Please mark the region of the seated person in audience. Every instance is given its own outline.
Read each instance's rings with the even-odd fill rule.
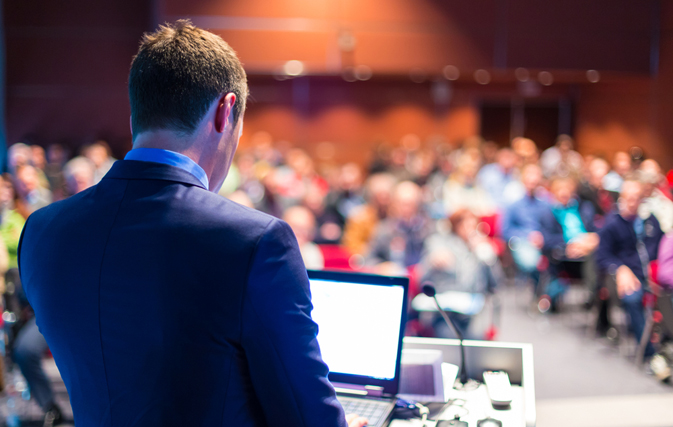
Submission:
[[[5,174],[0,177],[0,238],[3,240],[8,252],[9,260],[8,269],[18,268],[17,257],[18,247],[22,230],[25,223],[24,217],[15,210],[15,205],[16,195],[10,174]]]
[[[663,235],[656,218],[652,215],[643,221],[638,215],[638,210],[643,194],[643,184],[633,177],[627,176],[622,184],[620,196],[618,203],[618,213],[614,213],[609,216],[604,227],[599,231],[600,243],[596,258],[599,268],[607,273],[614,276],[618,295],[629,317],[630,329],[639,341],[646,326],[642,301],[644,292],[648,289],[649,262],[657,259],[659,243]],[[655,351],[649,343],[644,356],[651,356]]]
[[[19,165],[16,169],[16,188],[19,199],[17,206],[17,210],[26,218],[36,210],[48,205],[52,202],[52,196],[51,191],[45,188],[40,185],[39,176],[37,170],[31,165]]]
[[[72,159],[65,164],[63,171],[68,195],[73,195],[85,190],[95,184],[94,183],[95,166],[89,159],[81,156],[79,156]]]
[[[531,279],[536,289],[538,285],[540,276],[538,269],[538,265],[544,243],[544,238],[542,233],[541,218],[549,209],[547,202],[537,198],[536,193],[542,181],[542,170],[537,164],[528,164],[523,167],[521,174],[521,180],[526,192],[525,196],[508,207],[503,218],[503,236],[507,241],[514,260],[520,272]]]
[[[386,173],[375,173],[368,178],[365,184],[365,191],[364,196],[367,203],[352,210],[346,221],[342,243],[351,253],[363,255],[367,253],[368,246],[380,221],[385,219],[388,215],[393,190],[397,181],[393,175]]]
[[[297,240],[303,261],[307,269],[324,269],[324,259],[320,248],[312,241],[315,235],[316,229],[316,223],[314,215],[308,208],[301,206],[295,206],[287,209],[282,219],[286,221],[293,231]]]
[[[45,172],[47,162],[45,150],[42,146],[34,144],[30,146],[31,154],[31,164],[35,167],[39,177],[40,185],[45,188],[50,189],[50,182]]]
[[[7,160],[9,173],[15,176],[16,174],[16,169],[21,166],[28,165],[32,165],[32,151],[30,147],[26,144],[20,142],[11,145],[8,149],[7,154]]]
[[[673,229],[673,202],[665,192],[668,191],[665,186],[661,185],[665,178],[658,163],[652,159],[647,159],[642,162],[638,172],[643,185],[643,200],[639,208],[638,212],[641,219],[647,219],[650,215],[654,215],[657,219],[663,232],[667,233]]]
[[[82,155],[90,160],[94,166],[94,184],[97,184],[110,169],[116,160],[112,155],[111,150],[106,141],[102,140],[98,140],[84,149]]]
[[[596,227],[599,228],[603,225],[605,216],[611,212],[615,206],[616,199],[613,194],[603,188],[603,179],[610,170],[609,165],[605,160],[599,157],[595,157],[587,164],[587,178],[580,185],[578,189],[579,200],[591,202],[596,213],[594,220]]]
[[[574,143],[573,139],[568,135],[559,135],[556,142],[555,146],[549,148],[544,151],[540,158],[540,163],[544,176],[548,178],[559,175],[562,176],[572,176],[576,178],[580,177],[583,165],[583,159],[581,155],[573,149]]]
[[[517,154],[511,148],[503,148],[497,151],[497,162],[484,165],[477,175],[477,184],[488,193],[500,210],[504,210],[509,205],[521,197],[522,190],[519,179],[516,167],[519,161]]]
[[[335,205],[326,202],[327,191],[322,186],[315,182],[311,182],[307,186],[303,201],[303,205],[310,210],[314,219],[315,235],[312,240],[319,244],[337,244],[341,241],[343,233],[344,222],[343,218],[337,210]]]
[[[65,180],[63,176],[63,167],[68,157],[65,148],[59,144],[51,144],[47,150],[47,163],[44,170],[49,183],[50,188],[52,192],[54,201],[62,200],[66,195]]]
[[[661,287],[670,292],[673,291],[673,233],[669,233],[662,237],[659,247],[658,256],[658,276],[657,274],[658,281]]]
[[[425,239],[432,233],[432,226],[430,222],[421,210],[422,195],[420,187],[411,181],[404,181],[396,185],[393,195],[390,216],[379,223],[370,246],[370,250],[367,259],[367,264],[374,265],[382,263],[390,263],[405,269],[419,263]]]
[[[615,193],[620,193],[623,180],[624,177],[632,171],[632,161],[631,157],[628,153],[621,151],[614,154],[612,165],[612,170],[603,178],[603,187],[608,191]]]
[[[444,205],[447,216],[460,209],[464,208],[468,209],[479,217],[490,215],[496,213],[496,206],[489,193],[479,186],[476,180],[477,174],[479,171],[481,159],[479,150],[475,148],[468,148],[457,158],[456,169],[444,186]]]
[[[449,219],[452,231],[448,234],[436,233],[429,237],[425,242],[423,258],[419,267],[422,281],[431,281],[435,286],[438,293],[449,291],[460,291],[474,294],[490,292],[497,286],[491,267],[498,262],[497,257],[489,241],[477,231],[478,218],[467,209],[461,209],[452,214]],[[466,335],[472,317],[464,313],[448,312],[464,336]],[[439,332],[444,328],[442,319],[438,318],[438,322],[434,325],[437,335],[445,336],[448,331]]]
[[[513,139],[511,144],[512,148],[517,155],[521,161],[521,165],[534,164],[539,164],[539,151],[534,141],[530,139],[521,137],[518,137]]]
[[[549,270],[550,280],[543,292],[550,298],[552,311],[556,311],[560,297],[566,289],[567,282],[559,276],[564,268],[564,263],[571,261],[585,261],[582,266],[585,279],[592,280],[590,272],[593,262],[590,257],[598,245],[599,238],[593,223],[595,212],[591,203],[580,201],[576,194],[577,183],[572,176],[552,178],[550,189],[553,199],[551,206],[546,211],[541,218],[541,227],[544,240],[543,252],[549,261]],[[588,285],[593,288],[593,283]]]
[[[352,212],[365,203],[363,196],[362,181],[362,173],[360,167],[354,163],[347,163],[341,167],[338,173],[338,179],[335,188],[327,195],[326,203],[336,212],[340,215],[340,223],[343,225]]]
[[[0,235],[7,250],[8,256],[8,274],[15,286],[15,293],[16,299],[12,304],[12,309],[17,311],[17,322],[9,337],[9,352],[25,378],[36,402],[45,413],[44,422],[45,426],[57,425],[63,421],[61,408],[56,404],[51,383],[42,366],[42,360],[48,349],[47,343],[39,331],[31,308],[23,292],[17,266],[18,249],[21,233],[26,219],[13,209],[14,191],[10,176],[6,174],[0,181],[0,204],[2,211],[2,223],[0,227]],[[32,166],[21,165],[17,167],[18,174],[25,168],[32,168]]]

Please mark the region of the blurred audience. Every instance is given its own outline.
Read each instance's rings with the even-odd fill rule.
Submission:
[[[517,166],[519,162],[517,155],[511,148],[503,148],[497,151],[496,162],[488,164],[482,167],[477,176],[477,184],[488,193],[490,197],[500,210],[504,210],[508,205],[521,198],[523,191],[519,180]]]
[[[614,154],[612,165],[612,170],[606,174],[603,180],[603,188],[614,193],[620,193],[624,176],[625,176],[632,171],[632,161],[631,157],[628,153],[621,151]]]
[[[593,207],[596,216],[594,220],[595,225],[600,228],[604,221],[604,217],[614,209],[616,199],[614,194],[606,190],[603,186],[603,181],[605,177],[610,170],[609,164],[603,159],[599,157],[595,157],[587,163],[586,178],[581,183],[578,189],[578,195],[581,201],[589,202]]]
[[[294,206],[287,209],[282,219],[287,222],[295,234],[301,254],[307,269],[320,269],[324,268],[324,259],[319,247],[313,241],[316,230],[316,223],[314,215],[308,208],[301,206]]]
[[[15,209],[16,195],[10,174],[5,174],[0,177],[0,235],[8,254],[8,268],[18,268],[17,260],[19,243],[22,230],[25,223],[25,218]]]
[[[592,266],[590,256],[599,244],[599,238],[593,221],[595,213],[593,206],[590,202],[583,202],[578,198],[576,193],[577,183],[574,177],[569,175],[552,178],[550,186],[551,194],[553,198],[550,207],[541,218],[541,227],[544,241],[543,246],[543,251],[549,262],[548,272],[549,280],[544,291],[545,295],[549,298],[552,310],[557,311],[560,297],[565,291],[569,281],[560,274],[574,269],[573,274],[578,277],[577,270],[581,271]],[[584,265],[577,269],[575,262],[583,262]]]
[[[540,199],[537,194],[543,178],[541,168],[536,164],[529,164],[523,167],[521,174],[521,180],[526,194],[507,208],[503,221],[503,236],[507,242],[517,267],[520,272],[531,279],[536,289],[538,285],[540,276],[538,266],[544,244],[544,238],[542,232],[541,218],[545,215],[549,208],[548,203]]]
[[[385,173],[378,173],[370,176],[365,185],[364,197],[366,201],[365,204],[353,209],[347,219],[342,242],[345,247],[353,253],[362,255],[367,253],[369,244],[380,221],[387,218],[392,198],[392,193],[396,183],[396,179],[393,175]]]
[[[466,150],[457,158],[456,169],[444,185],[443,197],[446,214],[449,215],[456,211],[464,208],[470,210],[478,216],[485,216],[493,214],[496,210],[496,206],[489,193],[478,185],[476,178],[480,168],[481,159],[479,151],[475,148],[471,148]]]
[[[420,261],[425,240],[433,231],[431,222],[422,211],[422,193],[420,187],[411,181],[404,181],[395,186],[389,216],[380,222],[373,236],[368,255],[368,264],[378,264],[384,262],[388,262],[403,268],[411,267]]]
[[[655,160],[647,159],[642,162],[639,169],[640,179],[643,184],[643,199],[638,211],[639,215],[642,219],[647,219],[650,215],[654,215],[657,219],[663,232],[666,233],[673,229],[673,202],[671,199],[671,194],[663,174],[659,165]]]
[[[26,218],[33,212],[38,209],[46,206],[53,201],[51,191],[40,184],[40,180],[38,172],[36,168],[30,164],[20,164],[15,168],[16,190],[19,197],[17,204],[17,208],[22,215]]]
[[[78,156],[67,162],[64,167],[63,172],[66,185],[67,195],[73,195],[85,190],[94,185],[95,181],[95,174],[96,170],[94,164],[87,158],[80,156]]]
[[[94,184],[97,184],[110,169],[116,160],[112,156],[111,150],[108,144],[103,140],[99,140],[86,147],[82,150],[82,155],[90,160],[93,164],[95,169],[94,174]]]
[[[637,338],[642,333],[643,313],[640,298],[647,289],[647,268],[638,247],[642,239],[649,260],[657,259],[656,246],[663,231],[673,233],[673,193],[658,163],[652,159],[639,160],[636,179],[630,175],[634,167],[629,153],[616,152],[611,165],[599,155],[580,156],[568,134],[559,136],[554,146],[541,153],[534,141],[527,138],[514,138],[509,149],[475,136],[450,143],[439,135],[423,140],[416,134],[404,135],[397,145],[379,141],[369,164],[337,163],[340,156],[332,142],[299,148],[286,141],[275,141],[268,132],[255,132],[240,150],[220,194],[242,205],[285,219],[295,233],[306,267],[318,270],[327,265],[385,274],[410,275],[413,291],[422,280],[433,280],[439,292],[455,291],[481,295],[494,291],[503,279],[503,265],[509,277],[530,281],[536,286],[536,304],[548,300],[553,312],[562,307],[564,291],[572,277],[582,279],[592,293],[604,280],[596,280],[596,266],[616,279],[616,287]],[[60,143],[43,147],[18,143],[8,148],[8,173],[0,178],[0,272],[15,269],[18,243],[25,220],[36,209],[80,192],[100,182],[115,161],[106,142],[101,140],[82,148],[81,155],[72,159]],[[452,316],[466,332],[472,316],[453,312]],[[46,410],[52,410],[47,391],[40,399]],[[665,286],[667,270],[662,262],[661,279]],[[662,257],[669,249],[662,243]],[[441,326],[434,333],[442,335]]]
[[[422,282],[429,281],[435,285],[438,293],[453,291],[475,294],[483,294],[494,291],[497,284],[491,267],[497,262],[497,258],[488,239],[477,231],[478,218],[467,209],[460,209],[451,215],[449,220],[451,224],[451,232],[447,234],[439,233],[433,234],[425,241],[424,254],[419,267]],[[454,311],[448,312],[461,332],[466,335],[472,318],[471,313]],[[447,334],[438,333],[441,337]],[[437,330],[439,325],[434,325]]]
[[[581,175],[583,164],[583,158],[579,153],[573,150],[574,146],[574,140],[568,135],[561,135],[557,138],[556,145],[544,151],[540,158],[540,163],[544,176],[548,178],[556,176],[571,176],[578,180]]]

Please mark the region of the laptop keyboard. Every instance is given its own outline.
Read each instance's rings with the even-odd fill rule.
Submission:
[[[337,398],[341,404],[346,414],[354,413],[369,420],[368,426],[376,427],[381,426],[389,412],[388,410],[391,406],[391,402],[387,401],[371,400],[359,398],[354,398],[339,396]]]

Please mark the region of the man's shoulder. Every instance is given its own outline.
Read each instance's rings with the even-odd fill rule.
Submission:
[[[166,194],[156,196],[155,203],[166,205],[158,208],[172,211],[174,215],[161,215],[166,225],[171,225],[176,227],[185,226],[196,232],[199,227],[210,230],[229,231],[251,237],[261,235],[277,219],[271,215],[249,208],[199,187],[191,186],[165,198]],[[79,218],[84,222],[95,219],[99,216],[108,216],[119,209],[115,205],[121,207],[120,215],[136,215],[140,218],[143,214],[134,208],[124,209],[124,205],[134,202],[132,196],[117,194],[118,198],[112,196],[113,191],[99,184],[82,192],[38,210],[30,216],[28,223],[49,226],[59,225],[66,228]],[[158,209],[157,204],[150,207],[142,206],[147,209]],[[142,197],[136,201],[145,201]]]

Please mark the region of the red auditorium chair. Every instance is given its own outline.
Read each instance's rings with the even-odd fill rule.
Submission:
[[[353,254],[343,246],[335,244],[322,244],[318,246],[322,253],[324,259],[325,269],[331,269],[351,271],[354,270],[354,266],[357,266],[357,260],[353,259],[359,255],[353,255]]]

